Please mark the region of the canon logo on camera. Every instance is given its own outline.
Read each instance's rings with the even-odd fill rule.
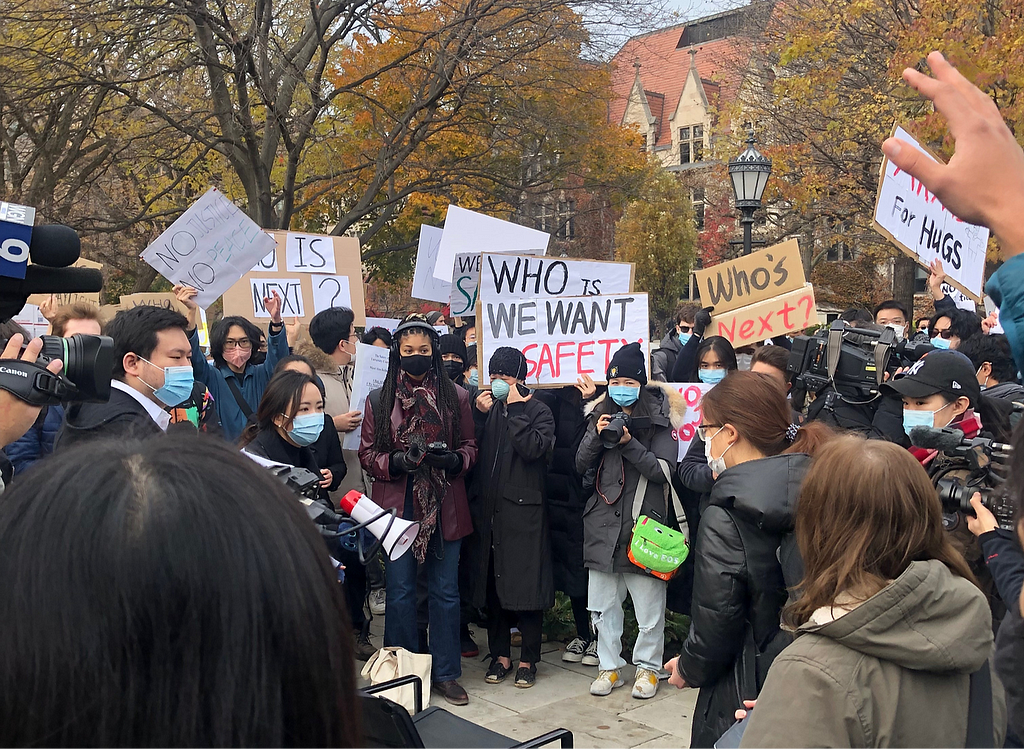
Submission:
[[[9,367],[0,366],[0,374],[10,374],[20,376],[24,378],[28,378],[28,373],[21,371],[8,368]]]

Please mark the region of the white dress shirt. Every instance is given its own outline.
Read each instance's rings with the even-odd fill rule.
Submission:
[[[111,387],[121,391],[129,395],[141,404],[157,425],[164,431],[166,431],[170,422],[170,414],[162,409],[159,405],[126,384],[118,380],[111,380]]]

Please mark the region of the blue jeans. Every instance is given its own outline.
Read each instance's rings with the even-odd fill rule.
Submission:
[[[458,583],[458,568],[461,540],[443,542],[440,528],[436,528],[431,540],[424,563],[428,588],[429,632],[429,647],[432,658],[432,682],[455,680],[461,677],[460,620],[460,599]],[[416,653],[419,647],[416,610],[416,590],[417,562],[411,549],[396,561],[386,560],[386,607],[384,641],[385,646],[399,646]],[[409,518],[413,516],[411,497],[407,497],[404,517]]]

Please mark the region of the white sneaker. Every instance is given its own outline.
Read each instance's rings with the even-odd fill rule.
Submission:
[[[370,612],[374,615],[381,615],[385,614],[386,608],[386,588],[371,590],[369,594],[369,604]]]
[[[583,659],[587,644],[582,638],[576,637],[567,645],[562,655],[562,661],[572,663],[580,663]]]
[[[587,646],[581,660],[582,665],[589,666],[598,666],[600,662],[597,651],[597,641],[595,637]]]
[[[625,685],[618,670],[599,671],[599,677],[593,681],[590,688],[590,694],[597,696],[607,696],[614,689]]]
[[[636,668],[635,680],[632,692],[632,697],[638,699],[649,699],[656,695],[658,687],[658,677],[655,672],[641,667]]]

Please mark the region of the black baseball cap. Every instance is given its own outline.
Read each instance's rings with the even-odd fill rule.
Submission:
[[[921,398],[940,393],[954,399],[964,396],[969,399],[971,407],[977,407],[980,401],[981,390],[977,380],[975,367],[965,355],[953,350],[937,350],[930,352],[913,364],[905,374],[883,385],[883,387],[909,398]]]

